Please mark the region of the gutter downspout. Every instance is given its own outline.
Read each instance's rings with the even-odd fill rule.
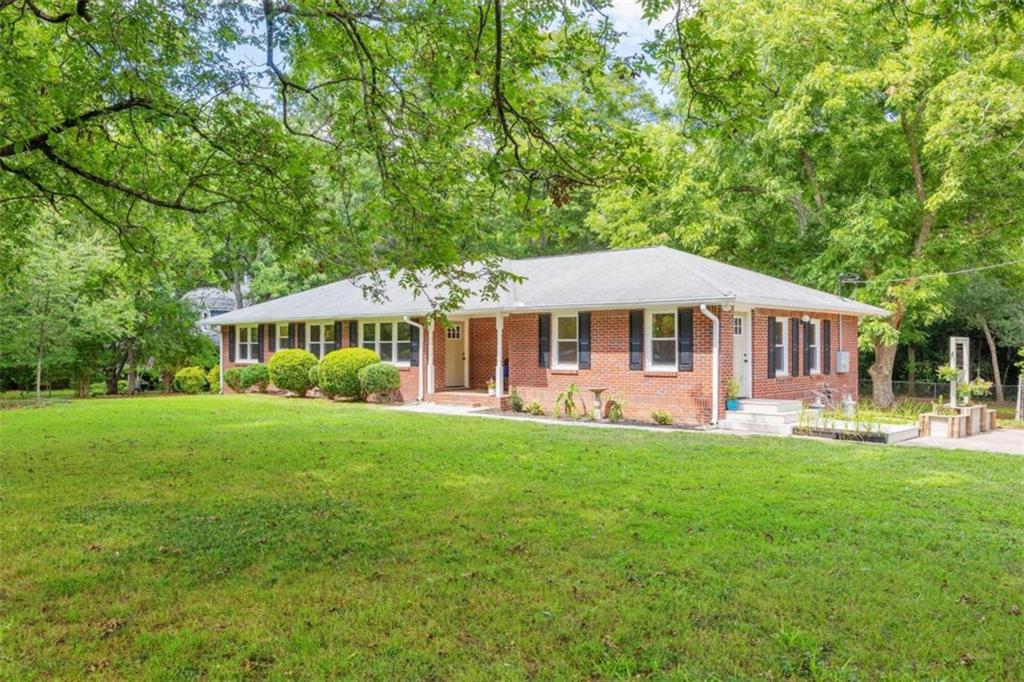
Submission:
[[[436,393],[435,374],[435,359],[434,344],[435,322],[433,318],[429,318],[427,323],[428,345],[427,382],[429,393]]]
[[[219,345],[218,343],[219,359],[218,365],[219,367],[219,394],[223,396],[224,392],[223,390],[224,384],[224,348],[223,327],[219,324],[218,327]]]
[[[419,375],[417,396],[417,400],[422,402],[424,398],[424,373],[423,350],[424,326],[415,322],[407,316],[402,317],[405,322],[418,329],[420,333],[419,353]]]
[[[700,310],[703,315],[712,321],[713,325],[713,344],[712,367],[712,397],[713,403],[711,419],[711,424],[716,426],[718,422],[719,396],[719,364],[720,342],[720,319],[708,310],[706,304],[700,304]]]

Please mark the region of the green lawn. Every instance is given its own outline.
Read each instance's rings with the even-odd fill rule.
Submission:
[[[256,396],[81,400],[0,414],[0,679],[94,674],[97,678],[341,677],[470,679],[667,677],[692,678],[807,677],[825,679],[1024,677],[1024,543],[1024,459],[1009,456],[779,439],[592,429],[404,413],[379,408]]]

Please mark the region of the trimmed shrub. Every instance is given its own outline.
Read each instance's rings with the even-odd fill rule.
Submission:
[[[118,380],[117,385],[117,392],[122,395],[127,394],[127,390],[128,386],[127,380]]]
[[[233,367],[225,370],[224,373],[224,383],[232,390],[237,393],[243,392],[242,383],[243,383],[242,374],[242,369],[239,367]]]
[[[651,413],[651,419],[657,424],[665,426],[672,424],[672,417],[666,410],[656,410]]]
[[[174,386],[176,390],[188,394],[197,394],[203,391],[207,384],[206,372],[201,367],[192,366],[183,368],[176,373],[174,377]]]
[[[311,367],[308,374],[309,380],[311,385],[310,388],[318,388],[319,384],[319,363],[318,365]]]
[[[270,382],[270,376],[268,366],[259,362],[242,368],[241,379],[242,377],[242,388],[246,391],[253,386],[257,386],[260,393],[266,393]]]
[[[385,402],[392,400],[395,393],[400,387],[400,376],[397,368],[390,364],[378,362],[361,368],[358,372],[359,382],[363,396],[376,396],[378,400]]]
[[[509,404],[513,412],[524,412],[524,401],[513,386],[509,400]]]
[[[306,350],[298,349],[287,349],[276,353],[271,358],[268,366],[270,379],[278,389],[292,392],[299,396],[305,396],[312,386],[310,379],[310,369],[317,366],[317,357]]]
[[[352,347],[334,351],[325,355],[319,366],[319,380],[317,384],[322,392],[330,398],[338,396],[353,398],[360,398],[364,396],[358,374],[360,370],[367,366],[380,363],[380,357],[374,352],[365,348]]]
[[[207,382],[211,391],[218,391],[220,382],[220,370],[219,365],[212,367],[207,375]]]

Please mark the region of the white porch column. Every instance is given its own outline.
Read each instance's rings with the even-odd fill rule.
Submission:
[[[435,326],[434,318],[428,318],[426,327],[428,338],[428,356],[427,379],[427,385],[430,393],[436,393],[435,374],[434,334]]]
[[[497,346],[496,357],[495,384],[497,400],[499,408],[501,404],[501,398],[504,392],[503,351],[503,333],[504,319],[502,313],[496,314],[496,340]]]

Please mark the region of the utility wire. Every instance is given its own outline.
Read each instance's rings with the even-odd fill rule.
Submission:
[[[889,283],[932,278],[946,276],[962,274],[998,268],[1018,264],[1024,264],[1024,259],[1018,260],[948,272],[934,273],[929,273],[910,277],[890,279],[883,280],[875,279],[868,280],[843,277],[842,283],[862,284],[871,283]]]

